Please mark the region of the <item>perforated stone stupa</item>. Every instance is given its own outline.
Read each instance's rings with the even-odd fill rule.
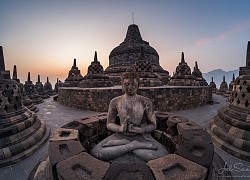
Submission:
[[[44,87],[41,81],[40,80],[40,75],[38,75],[38,80],[35,85],[36,90],[39,95],[44,99],[50,98],[49,97],[49,95],[44,91]]]
[[[63,83],[57,78],[57,83],[56,81],[54,90],[57,94],[58,90],[59,87],[63,87]]]
[[[177,67],[175,72],[171,78],[169,83],[168,84],[168,85],[175,86],[197,86],[198,84],[195,77],[191,74],[191,70],[187,63],[185,62],[184,53],[185,52],[182,52],[181,59],[181,61]]]
[[[121,82],[120,78],[122,73],[125,72],[128,67],[132,67],[138,59],[140,54],[140,47],[144,48],[145,59],[151,63],[152,65],[153,72],[160,76],[162,80],[165,84],[167,84],[169,77],[169,73],[160,66],[159,61],[159,56],[157,52],[154,48],[149,45],[149,42],[143,40],[140,33],[138,25],[132,24],[128,27],[126,37],[123,42],[112,50],[109,56],[109,65],[106,69],[105,72],[110,78],[114,83],[115,85],[119,85]]]
[[[56,93],[52,88],[52,86],[50,82],[49,83],[49,79],[47,76],[47,80],[45,84],[44,85],[44,90],[48,95],[52,96],[56,94]]]
[[[250,42],[248,42],[247,54],[246,59],[246,67],[240,67],[240,76],[236,78],[231,95],[230,104],[218,110],[217,116],[213,118],[208,128],[208,130],[212,136],[214,143],[223,150],[227,152],[232,155],[244,160],[250,161],[250,120],[249,122],[250,116]]]
[[[16,81],[6,77],[10,77],[10,75],[7,75],[10,71],[6,71],[4,74],[8,76],[0,77],[0,97],[1,101],[0,108],[0,167],[7,166],[19,162],[32,154],[45,143],[49,136],[49,130],[43,122],[38,119],[36,115],[22,105],[21,91],[19,85]],[[5,69],[2,66],[1,69]]]
[[[223,80],[220,85],[220,87],[217,93],[220,94],[226,94],[228,90],[228,85],[226,81],[225,80],[225,76],[223,76]]]
[[[152,87],[161,86],[165,84],[159,79],[162,78],[158,75],[157,77],[156,73],[153,72],[152,63],[145,58],[144,50],[143,45],[140,49],[140,55],[138,59],[135,63],[135,68],[139,75],[140,79],[140,86],[145,87]]]
[[[68,77],[66,78],[64,83],[63,86],[68,87],[78,87],[79,83],[83,80],[83,76],[81,75],[80,71],[77,66],[76,63],[76,59],[74,59],[73,66],[72,65],[71,69],[68,74]]]
[[[196,78],[196,82],[197,81],[199,86],[208,86],[208,84],[204,78],[203,79],[202,73],[198,67],[198,64],[196,60],[194,69],[192,73],[192,75]]]
[[[94,61],[92,61],[90,66],[88,68],[87,76],[86,74],[81,82],[80,81],[79,87],[84,88],[104,87],[112,87],[113,85],[112,81],[110,81],[108,76],[103,74],[103,67],[98,60],[97,56],[97,52],[95,50]]]
[[[17,82],[19,86],[19,90],[21,91],[22,101],[23,105],[29,109],[30,110],[34,112],[37,112],[39,109],[35,106],[30,98],[29,99],[24,89],[24,86],[21,82],[20,84],[20,80],[18,78],[17,73],[17,69],[16,65],[14,65],[13,74],[13,75],[12,79],[16,81]]]
[[[212,89],[213,93],[216,93],[217,90],[215,82],[213,80],[213,76],[209,85]]]
[[[34,104],[38,104],[43,102],[43,101],[41,97],[36,91],[35,86],[31,80],[30,77],[30,72],[28,72],[28,77],[26,82],[25,80],[24,88],[26,95],[31,99]]]

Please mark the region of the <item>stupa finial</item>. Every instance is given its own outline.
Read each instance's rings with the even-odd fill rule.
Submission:
[[[132,11],[132,18],[133,24],[135,24],[134,21],[134,13]]]
[[[73,66],[74,67],[76,67],[76,59],[74,59]]]
[[[94,60],[94,62],[98,62],[97,53],[97,51],[95,51]]]
[[[16,65],[14,65],[13,72],[13,77],[11,78],[16,79],[17,79],[17,70]]]
[[[214,82],[213,80],[213,76],[211,81]]]
[[[27,80],[28,82],[31,81],[30,74],[30,72],[28,72],[28,76]]]
[[[40,84],[40,75],[38,75],[38,81]]]
[[[195,68],[198,69],[198,64],[196,60],[195,63]]]
[[[130,25],[129,26],[127,32],[126,37],[124,41],[125,42],[139,42],[143,41],[140,33],[139,28],[136,24],[132,24]]]
[[[183,51],[181,57],[181,62],[185,62],[184,53]]]
[[[233,72],[233,76],[232,80],[234,83],[235,79],[235,76]]]
[[[47,83],[49,83],[49,78],[47,76]]]
[[[225,82],[225,76],[223,76],[223,82]]]
[[[246,66],[249,67],[250,67],[250,41],[248,41],[247,49],[246,60]]]
[[[1,45],[0,48],[0,71],[5,71],[5,65],[3,53],[3,49]]]

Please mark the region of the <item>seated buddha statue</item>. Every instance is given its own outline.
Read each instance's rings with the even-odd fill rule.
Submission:
[[[99,143],[92,149],[90,153],[95,157],[99,159],[104,161],[108,161],[113,160],[129,153],[144,161],[148,161],[154,159],[164,156],[168,154],[168,152],[164,146],[156,141],[151,135],[152,132],[156,130],[156,118],[153,109],[151,100],[145,97],[138,95],[137,91],[139,87],[139,76],[133,68],[128,68],[121,78],[123,91],[125,92],[124,95],[112,99],[109,105],[107,121],[107,129],[115,133],[103,140]],[[116,118],[118,114],[120,123],[116,124]]]

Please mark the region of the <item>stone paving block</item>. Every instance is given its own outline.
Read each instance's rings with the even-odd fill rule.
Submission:
[[[193,122],[186,122],[184,123],[178,123],[177,126],[178,133],[181,135],[184,131],[197,130],[199,130],[203,128],[197,124]]]
[[[156,179],[159,180],[167,179],[170,180],[184,180],[182,179],[189,180],[193,180],[195,179],[204,180],[207,174],[207,168],[195,163],[180,156],[175,154],[169,154],[169,155],[153,160],[149,161],[147,164],[153,173]]]
[[[85,151],[84,147],[83,147],[79,141],[70,140],[68,141],[60,141],[50,142],[49,147],[49,156],[52,167],[53,166],[57,163],[63,160],[73,156],[83,151]]]
[[[104,112],[97,115],[92,116],[96,118],[99,120],[99,122],[104,123],[106,124],[107,120],[107,117],[108,113],[106,112]]]
[[[205,139],[201,141],[197,141],[195,138],[194,141],[189,141],[185,140],[181,146],[180,147],[180,148],[175,151],[175,154],[177,154],[183,157],[200,165],[204,166],[208,168],[212,165],[214,154],[214,148],[213,144],[205,141]]]
[[[103,180],[107,180],[122,179],[126,180],[124,179],[130,180],[128,179],[134,180],[132,179],[143,180],[155,180],[155,179],[152,173],[149,168],[149,167],[142,163],[133,163],[135,164],[127,163],[112,163],[109,168]]]
[[[58,163],[56,167],[59,180],[75,180],[90,179],[99,180],[103,179],[103,178],[107,171],[110,165],[109,163],[101,161],[93,157],[87,153],[86,152],[82,152],[82,153],[76,155],[72,157]]]
[[[178,123],[182,123],[189,122],[189,120],[188,119],[181,116],[172,115],[170,116],[169,117],[166,123],[167,123],[167,127],[168,127],[166,132],[172,135],[173,136],[174,136],[178,135],[177,126]]]
[[[195,142],[195,144],[205,143],[208,144],[212,143],[211,137],[209,133],[205,130],[201,129],[197,129],[197,130],[184,131],[182,135],[182,140],[185,141],[190,141]]]
[[[72,129],[58,128],[55,133],[54,133],[50,139],[50,141],[58,141],[73,140],[79,140],[79,134],[78,130]]]

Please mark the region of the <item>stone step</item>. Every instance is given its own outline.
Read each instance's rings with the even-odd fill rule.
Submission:
[[[225,113],[223,113],[223,112],[220,108],[218,111],[218,115],[222,120],[231,125],[237,127],[241,129],[248,130],[250,130],[250,122],[246,123],[248,122],[243,122],[236,119],[232,117],[231,117]]]
[[[247,114],[241,111],[241,109],[236,110],[233,108],[230,107],[232,106],[225,106],[225,108],[221,109],[224,113],[228,114],[228,116],[229,116],[240,121],[245,122],[247,118]]]
[[[47,141],[50,135],[50,130],[49,126],[46,126],[46,130],[42,138],[37,142],[26,150],[22,151],[22,152],[15,155],[11,157],[4,159],[0,160],[0,168],[3,167],[18,163],[30,156],[36,151],[44,145]],[[42,124],[44,124],[43,121]]]
[[[213,133],[217,136],[222,139],[226,142],[233,145],[235,147],[241,149],[245,151],[250,151],[250,141],[241,139],[239,138],[237,138],[230,134],[225,132],[219,127],[214,124],[211,127]]]
[[[211,125],[213,124],[213,120],[206,128],[208,132],[211,136],[214,146],[215,145],[224,151],[234,156],[243,160],[250,161],[250,153],[246,151],[239,149],[229,144],[225,141],[217,136],[217,135],[213,133],[211,129]]]
[[[227,124],[217,116],[216,116],[212,119],[214,119],[214,123],[219,127],[226,133],[228,133],[237,138],[243,139],[246,140],[250,140],[250,131],[248,131],[232,126],[228,124]]]

